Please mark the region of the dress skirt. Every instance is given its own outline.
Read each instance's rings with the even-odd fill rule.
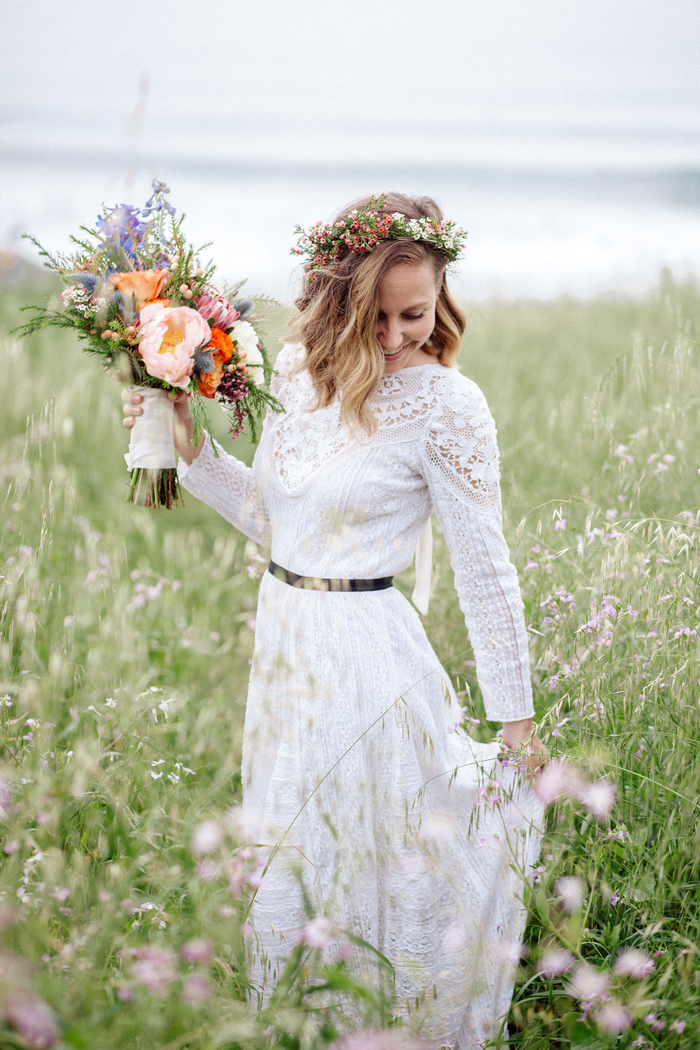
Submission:
[[[243,744],[244,812],[258,842],[276,850],[254,902],[253,917],[257,947],[256,975],[264,987],[312,914],[326,917],[375,946],[395,966],[397,1003],[405,1021],[441,1043],[468,1050],[496,1035],[508,1010],[525,921],[523,891],[539,852],[542,808],[528,782],[498,758],[499,743],[477,744],[460,726],[464,716],[449,679],[431,647],[416,611],[395,587],[375,592],[327,593],[296,589],[266,573],[261,584]]]

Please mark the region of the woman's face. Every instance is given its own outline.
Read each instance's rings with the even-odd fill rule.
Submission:
[[[419,264],[400,263],[392,267],[382,278],[379,287],[379,311],[376,332],[376,337],[384,354],[385,374],[391,374],[407,366],[436,362],[436,357],[421,349],[432,334],[435,324],[435,312],[438,292],[433,265],[428,262]]]

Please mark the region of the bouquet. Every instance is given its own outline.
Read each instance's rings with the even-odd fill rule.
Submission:
[[[105,367],[143,394],[143,415],[136,417],[126,458],[130,474],[128,501],[142,505],[171,507],[179,496],[173,436],[173,401],[181,389],[188,392],[194,420],[194,445],[198,445],[204,432],[212,433],[205,409],[206,399],[218,401],[229,415],[231,437],[239,436],[247,420],[256,441],[259,421],[268,406],[279,412],[282,407],[262,386],[273,374],[256,324],[273,300],[237,298],[242,282],[231,289],[214,284],[214,264],[200,265],[199,254],[184,239],[174,208],[167,201],[168,187],[154,179],[152,195],[142,210],[124,204],[103,211],[94,228],[80,227],[86,238],[70,237],[77,250],[70,255],[52,255],[30,236],[48,266],[66,284],[57,307],[22,307],[34,313],[31,319],[15,331],[24,336],[50,326],[77,330],[87,352],[97,355]]]

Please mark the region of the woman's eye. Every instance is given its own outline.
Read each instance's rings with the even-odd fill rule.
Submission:
[[[423,318],[424,315],[425,314],[421,313],[417,315],[403,315],[409,320],[418,320]]]

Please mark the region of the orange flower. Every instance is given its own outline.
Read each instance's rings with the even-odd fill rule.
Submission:
[[[224,357],[221,351],[217,350],[210,354],[214,365],[214,369],[210,371],[202,373],[197,384],[198,390],[201,395],[208,398],[213,398],[223,376],[223,367],[228,358]],[[226,337],[225,333],[220,333]]]
[[[168,275],[165,271],[149,269],[150,270],[116,273],[110,276],[111,283],[124,294],[129,302],[132,296],[136,296],[137,309],[141,308],[144,304],[159,301],[159,295],[168,279]]]
[[[211,331],[211,341],[209,345],[206,349],[210,352],[215,351],[222,355],[223,362],[227,363],[233,355],[233,344],[231,339],[221,328],[213,327]]]

